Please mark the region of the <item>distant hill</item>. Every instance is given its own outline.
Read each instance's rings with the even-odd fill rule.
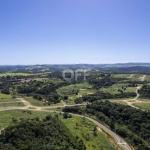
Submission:
[[[42,73],[47,72],[62,71],[66,69],[70,69],[74,70],[81,69],[85,69],[98,70],[104,72],[128,73],[126,72],[131,73],[150,73],[150,63],[117,63],[115,64],[53,64],[35,65],[17,65],[13,66],[9,65],[5,66],[0,66],[0,73],[12,72],[17,73],[17,72],[30,73]]]

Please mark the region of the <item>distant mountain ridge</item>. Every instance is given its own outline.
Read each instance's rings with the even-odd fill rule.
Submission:
[[[89,69],[97,71],[98,70],[104,72],[110,72],[127,73],[150,73],[150,63],[118,63],[114,64],[45,64],[39,65],[41,64],[33,65],[6,65],[0,66],[0,73],[14,72],[15,73],[19,72],[28,73],[40,73],[47,72],[62,71],[66,69],[76,70],[79,69]]]

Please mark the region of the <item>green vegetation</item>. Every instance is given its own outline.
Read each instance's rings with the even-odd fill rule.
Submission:
[[[18,102],[20,100],[16,99],[0,99],[0,103],[5,102],[13,102],[11,103],[15,102]]]
[[[70,131],[72,135],[78,139],[84,140],[83,141],[87,150],[98,150],[103,148],[104,150],[111,149],[109,150],[114,150],[114,148],[113,147],[117,147],[117,146],[112,138],[108,136],[102,131],[100,129],[95,131],[96,133],[96,135],[94,135],[94,131],[95,125],[91,122],[86,119],[74,116],[70,117],[72,118],[64,119],[63,116],[55,113],[50,113],[54,116],[58,116],[59,119],[63,122]],[[0,128],[1,128],[14,125],[14,121],[21,122],[19,121],[24,120],[28,118],[31,120],[38,117],[39,119],[40,120],[41,120],[46,117],[49,113],[50,112],[38,111],[34,111],[22,110],[24,111],[18,110],[12,110],[14,111],[10,111],[0,112]],[[110,143],[114,144],[113,145],[113,146],[111,145]]]
[[[113,74],[112,76],[115,78],[125,78],[130,77],[131,74]]]
[[[50,116],[46,116],[46,118],[40,121],[39,118],[37,118],[30,120],[31,119],[24,120],[24,119],[18,122],[19,121],[15,119],[11,120],[15,123],[15,125],[8,127],[1,133],[0,138],[1,143],[0,144],[0,149],[4,149],[5,150],[9,149],[14,150],[25,150],[33,148],[31,149],[44,150],[52,149],[55,150],[69,150],[73,149],[84,150],[86,149],[84,144],[83,141],[73,136],[60,119],[53,117],[49,115]],[[15,136],[15,141],[14,139]]]
[[[145,79],[146,81],[150,82],[150,75],[147,75]]]
[[[99,101],[97,101],[93,103],[88,105],[87,106],[86,108],[82,107],[83,108],[75,107],[66,107],[62,110],[65,112],[69,112],[83,114],[88,114],[88,115],[96,117],[98,121],[103,122],[101,123],[107,124],[110,128],[112,130],[118,134],[122,137],[133,146],[137,150],[141,150],[142,147],[143,149],[144,150],[149,150],[150,148],[150,141],[149,137],[150,133],[150,112],[144,112],[140,110],[135,109],[129,106],[117,104],[115,103],[111,103],[108,101],[103,102]]]
[[[65,102],[69,104],[74,104],[74,100],[82,95],[86,95],[90,93],[94,93],[95,91],[96,90],[92,89],[92,87],[88,82],[84,82],[84,83],[73,84],[66,86],[61,87],[56,90],[59,95],[61,95],[61,98],[68,101]],[[68,98],[66,99],[63,97],[67,96]]]
[[[0,99],[11,99],[13,97],[9,94],[6,94],[0,93]]]
[[[115,150],[115,148],[113,148],[118,146],[116,144],[115,146],[115,142],[113,142],[114,145],[113,146],[111,145],[109,140],[106,137],[105,133],[100,129],[99,128],[99,132],[96,128],[94,135],[94,130],[96,126],[91,122],[88,120],[87,119],[74,116],[72,118],[66,119],[61,119],[65,124],[67,127],[71,132],[74,135],[80,139],[82,139],[85,145],[87,150],[101,150],[99,149],[108,150]],[[114,141],[114,140],[112,138],[111,140]]]
[[[132,105],[137,107],[143,110],[150,111],[150,103],[133,103]]]
[[[125,105],[127,105],[127,103],[123,101],[119,100],[108,100],[111,102],[120,104]]]
[[[10,103],[0,103],[0,107],[6,107],[15,106],[22,107],[20,106],[25,106],[24,103],[20,102],[10,102],[12,103],[8,102]]]
[[[144,75],[140,74],[134,74],[134,76],[130,79],[133,81],[140,81],[142,76]]]
[[[30,118],[31,119],[37,117],[39,117],[39,119],[43,119],[45,116],[49,114],[49,112],[40,111],[36,111],[22,110],[8,110],[6,111],[0,111],[0,129],[4,128],[5,127],[11,126],[13,125],[12,118],[14,118],[18,120],[23,119],[23,118],[26,119]]]
[[[139,90],[140,98],[149,99],[150,99],[150,85],[145,85]]]
[[[44,106],[44,102],[41,101],[33,98],[31,97],[22,97],[26,100],[29,101],[32,105],[37,106]]]
[[[30,76],[34,74],[24,73],[0,73],[0,77],[13,76]]]
[[[104,92],[108,92],[112,94],[116,94],[120,93],[120,89],[121,90],[124,92],[128,92],[126,93],[131,92],[135,92],[136,91],[136,87],[129,87],[129,84],[127,83],[119,83],[115,84],[107,88],[101,88],[100,90]]]

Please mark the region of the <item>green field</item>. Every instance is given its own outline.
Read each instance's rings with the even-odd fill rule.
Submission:
[[[20,102],[13,102],[11,103],[0,103],[0,107],[9,107],[13,106],[18,107],[25,106],[24,103]]]
[[[29,101],[32,105],[37,106],[44,106],[44,103],[42,101],[34,99],[35,98],[29,97],[22,97],[26,100]]]
[[[115,150],[114,146],[110,144],[110,142],[106,137],[106,136],[103,131],[102,132],[100,128],[100,131],[97,131],[97,136],[94,136],[93,131],[93,130],[95,126],[93,123],[86,119],[74,116],[73,118],[69,119],[61,119],[66,125],[70,130],[72,134],[79,137],[83,140],[85,145],[86,145],[87,150],[101,150],[99,149],[108,150]]]
[[[94,136],[93,131],[93,130],[95,126],[93,123],[86,119],[78,117],[73,116],[72,118],[67,119],[63,119],[63,115],[59,115],[59,117],[65,124],[74,136],[77,137],[77,136],[83,140],[85,145],[86,145],[87,150],[101,150],[99,149],[108,150],[115,150],[114,146],[115,148],[116,146],[114,140],[109,136],[99,129],[99,132],[98,130],[96,131],[97,135],[98,136]],[[21,117],[22,118],[28,118],[32,119],[33,118],[38,117],[41,119],[45,118],[45,116],[50,114],[55,115],[55,113],[53,113],[41,111],[15,110],[11,110],[13,111],[8,111],[0,112],[0,129],[1,129],[14,124],[12,120],[13,117],[19,121]],[[110,142],[111,140],[111,144]]]
[[[0,103],[5,102],[15,102],[20,100],[17,99],[0,99]]]
[[[94,90],[93,90],[91,85],[89,83],[85,82],[83,83],[77,84],[73,84],[68,86],[64,86],[60,88],[57,89],[57,93],[62,96],[67,95],[69,96],[69,100],[67,100],[67,103],[70,104],[74,104],[74,99],[78,98],[79,96],[88,94],[89,93],[93,93],[96,91]],[[77,94],[73,94],[72,92],[73,90],[76,91],[78,90],[78,96]]]
[[[141,74],[134,74],[134,76],[129,80],[134,81],[141,81],[140,77],[144,76]]]
[[[112,74],[112,77],[115,78],[126,78],[130,76],[132,74]]]
[[[13,97],[9,94],[4,94],[0,93],[0,99],[9,99]]]
[[[115,84],[107,88],[101,88],[101,91],[106,92],[108,92],[112,94],[116,94],[121,93],[118,91],[119,89],[124,91],[125,92],[135,92],[136,91],[136,87],[127,87],[126,86],[128,86],[128,83],[124,84],[126,83],[117,83],[119,84]],[[127,90],[123,90],[122,87],[124,87],[125,88],[126,87],[126,89]]]
[[[43,107],[48,105],[43,104],[45,103],[41,101],[33,98],[34,97],[23,97],[23,98],[31,103],[31,105],[36,106],[42,106],[40,107],[44,106]],[[62,106],[63,105],[61,101],[60,103],[54,104],[49,105],[51,106]]]
[[[39,111],[32,111],[32,112],[28,110],[24,111],[26,110],[10,110],[8,111],[1,111],[0,114],[0,129],[4,127],[8,126],[12,124],[12,118],[15,118],[19,120],[21,118],[27,118],[25,119],[29,118],[33,118],[38,117],[42,119],[43,118],[47,115],[51,113],[47,112]]]
[[[34,74],[22,73],[0,73],[0,77],[7,76],[30,76]]]
[[[118,101],[112,100],[108,100],[111,102],[120,104],[125,105],[127,105],[127,103],[123,101],[117,100]]]
[[[78,84],[73,84],[68,86],[64,86],[60,88],[57,89],[57,92],[61,95],[63,95],[62,92],[67,92],[68,94],[72,92],[72,90],[76,90],[85,89],[89,89],[93,87],[88,83],[86,82]]]
[[[150,82],[150,75],[147,75],[145,79],[146,81]]]
[[[150,111],[150,103],[133,103],[132,105],[144,110],[149,111]]]

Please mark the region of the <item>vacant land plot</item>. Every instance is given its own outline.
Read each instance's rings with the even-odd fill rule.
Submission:
[[[22,73],[0,73],[0,77],[7,76],[30,76],[34,74]]]
[[[29,101],[32,105],[37,106],[44,106],[44,102],[41,101],[33,98],[31,97],[24,97],[25,100]]]
[[[123,101],[115,100],[108,100],[111,102],[120,104],[125,105],[127,105],[127,103]]]
[[[128,85],[128,83],[124,84],[126,83],[117,83],[119,84],[115,84],[107,88],[101,88],[101,91],[106,92],[108,92],[112,94],[116,94],[120,93],[119,90],[122,90],[124,92],[135,92],[136,91],[136,87],[127,87]]]
[[[37,106],[42,106],[40,107],[44,106],[43,107],[48,105],[43,102],[39,100],[35,99],[32,97],[24,97],[25,100],[30,102],[32,104],[30,105]],[[49,105],[51,106],[62,106],[63,105],[61,101],[60,103],[54,104]]]
[[[150,75],[147,75],[145,79],[146,81],[150,82]]]
[[[93,123],[86,119],[78,117],[73,116],[72,118],[67,119],[63,119],[63,114],[59,115],[58,116],[65,124],[71,132],[75,137],[78,137],[83,140],[87,150],[101,150],[99,149],[108,150],[119,150],[116,148],[117,146],[112,138],[106,134],[99,128],[97,128],[96,134],[98,135],[94,136],[93,131],[96,126]],[[50,114],[55,115],[55,113],[46,112],[42,111],[38,111],[20,110],[13,110],[9,111],[6,111],[0,112],[0,129],[1,129],[14,124],[14,119],[16,123],[20,121],[20,119],[30,119],[38,117],[40,120],[44,118],[48,115]]]
[[[61,95],[65,95],[63,93],[65,92],[72,95],[72,91],[74,90],[75,91],[82,89],[80,90],[86,90],[92,88],[92,87],[89,83],[85,82],[84,83],[78,84],[73,84],[68,86],[64,86],[58,89],[57,88],[57,92]]]
[[[113,74],[112,77],[117,78],[125,78],[130,77],[131,74]]]
[[[12,124],[13,124],[12,119],[13,118],[17,119],[19,122],[20,118],[33,118],[38,117],[42,119],[43,118],[50,113],[48,112],[35,111],[23,110],[11,110],[9,111],[0,111],[0,129],[3,129],[1,128],[6,127]]]
[[[150,111],[150,103],[133,103],[132,105],[144,110],[149,111]]]
[[[0,99],[11,99],[13,97],[9,94],[4,94],[0,93]]]
[[[129,80],[134,81],[141,81],[141,78],[139,77],[143,77],[143,74],[134,74],[134,76]]]
[[[83,83],[77,84],[73,84],[68,86],[64,86],[58,89],[57,88],[57,93],[62,96],[66,96],[65,95],[69,96],[69,101],[68,99],[67,103],[72,104],[74,104],[74,99],[75,99],[83,95],[90,94],[90,93],[94,93],[96,91],[92,89],[92,85],[88,84],[90,83],[85,82]]]
[[[0,107],[7,107],[16,106],[20,107],[21,106],[25,106],[24,103],[20,102],[14,102],[10,103],[0,103]]]
[[[97,129],[96,134],[97,134],[95,137],[93,131],[95,127],[95,125],[93,123],[86,119],[78,117],[73,116],[73,118],[67,119],[61,119],[66,125],[74,136],[77,136],[84,141],[84,143],[86,146],[87,150],[101,150],[99,149],[108,150],[115,150],[115,145],[113,146],[107,138],[103,131],[100,128],[99,132]],[[112,139],[111,139],[112,141],[114,140]]]
[[[4,102],[2,103],[7,102],[5,103],[9,102],[13,102],[12,103],[20,100],[16,99],[0,99],[0,103]]]

